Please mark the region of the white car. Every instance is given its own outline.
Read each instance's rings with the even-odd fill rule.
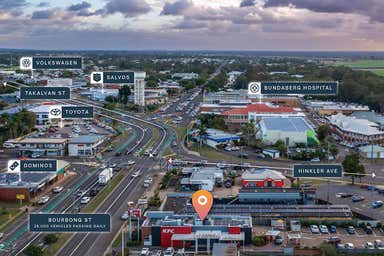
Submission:
[[[90,202],[91,198],[87,196],[85,196],[81,198],[80,203],[81,204],[86,204]]]
[[[41,205],[42,205],[48,202],[50,198],[49,196],[43,196],[39,199],[38,204]]]
[[[371,242],[366,242],[364,247],[366,248],[364,249],[374,249],[374,244]]]
[[[375,240],[374,242],[374,246],[375,248],[380,250],[384,250],[384,243],[380,240]]]
[[[353,250],[354,248],[354,244],[352,243],[347,243],[343,246],[345,246],[345,249],[349,249]]]
[[[315,234],[319,234],[320,232],[320,231],[317,225],[310,225],[310,231]]]
[[[173,256],[174,254],[174,249],[172,247],[168,247],[164,252],[164,256]]]
[[[52,191],[54,193],[60,193],[63,189],[63,187],[61,186],[57,186],[53,188]]]
[[[127,165],[131,166],[129,165],[134,165],[135,163],[135,161],[131,160],[127,162]]]
[[[217,168],[222,169],[226,168],[227,166],[227,164],[225,163],[217,163],[216,166]]]
[[[141,174],[140,170],[137,171],[132,174],[132,178],[136,178],[140,176]]]
[[[324,234],[328,234],[329,232],[327,226],[323,225],[320,225],[319,228],[321,233]]]
[[[150,254],[149,248],[142,248],[141,253],[140,251],[140,256],[146,256]]]

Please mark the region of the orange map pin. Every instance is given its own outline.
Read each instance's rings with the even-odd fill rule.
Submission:
[[[198,214],[201,220],[205,220],[204,219],[208,214],[212,206],[213,202],[213,197],[211,193],[205,190],[199,190],[192,195],[192,203],[195,210]]]

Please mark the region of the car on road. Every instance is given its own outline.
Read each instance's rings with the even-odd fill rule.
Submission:
[[[175,251],[174,250],[172,247],[168,247],[164,252],[164,256],[173,256]]]
[[[383,204],[383,201],[377,200],[379,201],[374,201],[372,204],[372,208],[378,208],[382,206],[383,206],[384,202]]]
[[[80,203],[81,204],[86,204],[90,202],[91,198],[87,196],[85,196],[81,198]]]
[[[374,249],[375,248],[373,243],[371,242],[366,242],[364,246],[365,249]]]
[[[360,202],[365,200],[365,198],[363,196],[355,195],[354,196],[353,195],[351,199],[352,201],[353,202]]]
[[[76,197],[80,197],[84,195],[86,192],[82,190],[79,190],[78,192],[77,190]]]
[[[347,231],[348,234],[353,235],[356,233],[355,228],[352,226],[348,226],[346,231]]]
[[[319,234],[320,232],[320,231],[317,225],[310,225],[310,231],[314,234]]]
[[[353,250],[355,248],[353,243],[347,243],[344,245],[345,249],[349,249]]]
[[[374,242],[374,246],[375,248],[380,250],[384,250],[384,243],[380,240],[375,240]]]
[[[337,244],[341,243],[341,239],[338,237],[334,237],[333,236],[329,237],[326,241],[327,243],[332,244]]]
[[[327,226],[323,225],[319,225],[320,232],[323,234],[328,234],[329,232]]]
[[[50,198],[49,196],[43,196],[38,200],[38,204],[41,205],[42,205],[48,202]]]
[[[227,165],[226,163],[218,163],[217,162],[216,167],[220,169],[224,169],[228,166]]]
[[[93,197],[97,195],[99,191],[99,188],[92,188],[89,193],[90,196]]]
[[[150,255],[150,251],[149,248],[142,248],[141,253],[140,251],[140,256],[145,256]]]
[[[57,186],[52,189],[52,193],[60,193],[63,189],[63,187],[61,186]]]
[[[237,156],[240,158],[248,159],[246,158],[248,158],[248,154],[244,153],[241,153]]]
[[[121,215],[120,219],[123,220],[128,220],[129,216],[129,215],[128,211],[126,211]]]
[[[133,177],[131,178],[136,178],[140,176],[141,174],[140,170],[139,170],[135,172],[131,175]]]
[[[320,162],[320,159],[318,158],[314,158],[309,161],[313,162]]]
[[[346,198],[354,196],[353,195],[349,193],[345,193],[341,192],[342,193],[338,193],[337,192],[336,197],[341,198]]]
[[[337,229],[336,226],[332,225],[329,227],[330,234],[331,233],[337,233]]]
[[[133,160],[129,160],[127,163],[128,166],[136,164],[135,163],[135,161]]]
[[[38,158],[42,156],[42,154],[40,153],[35,153],[37,152],[31,154],[31,158]]]

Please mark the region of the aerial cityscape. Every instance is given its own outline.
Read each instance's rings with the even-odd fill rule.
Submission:
[[[164,256],[201,255],[225,256],[250,255],[384,255],[384,2],[377,0],[356,1],[352,0],[105,0],[83,1],[0,0],[0,256],[105,256],[145,255]]]

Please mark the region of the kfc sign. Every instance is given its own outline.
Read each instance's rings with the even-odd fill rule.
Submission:
[[[175,230],[173,229],[163,229],[162,233],[163,232],[165,234],[174,234],[175,232]]]

